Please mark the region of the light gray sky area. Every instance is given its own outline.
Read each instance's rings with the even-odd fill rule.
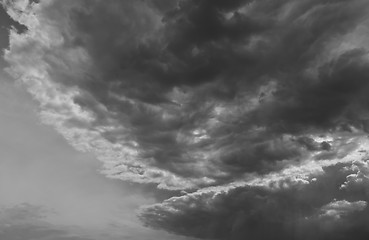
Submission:
[[[30,98],[20,87],[14,85],[3,72],[1,76],[0,99],[0,206],[0,239],[13,240],[29,240],[33,239],[52,240],[127,239],[184,239],[174,236],[145,228],[138,222],[135,211],[140,205],[154,203],[153,195],[121,181],[108,179],[99,173],[100,163],[90,154],[77,152],[59,135],[50,127],[40,123],[33,104]]]

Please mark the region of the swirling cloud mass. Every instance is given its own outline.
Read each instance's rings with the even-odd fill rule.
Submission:
[[[11,32],[9,49],[4,54],[9,65],[8,72],[26,87],[40,105],[40,117],[44,123],[52,125],[78,150],[93,152],[104,164],[103,172],[108,177],[139,183],[155,184],[159,188],[181,193],[160,203],[142,208],[139,217],[148,226],[187,236],[218,239],[369,239],[369,211],[367,204],[369,189],[368,133],[369,129],[369,2],[365,0],[146,0],[105,1],[101,0],[45,0],[38,3],[23,0],[11,1],[3,0],[3,4],[11,17],[28,27],[27,33]]]

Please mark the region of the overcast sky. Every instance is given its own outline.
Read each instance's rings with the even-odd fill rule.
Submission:
[[[2,0],[0,39],[2,53],[0,79],[0,239],[83,240],[154,239],[287,240],[328,239],[332,240],[369,239],[369,163],[368,159],[369,141],[369,2],[365,0],[257,0],[67,0],[15,1]]]

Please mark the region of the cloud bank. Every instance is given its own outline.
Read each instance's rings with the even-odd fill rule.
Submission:
[[[9,14],[29,29],[25,34],[10,31],[10,46],[4,56],[11,66],[7,71],[25,85],[40,105],[40,115],[43,122],[52,125],[77,149],[94,153],[104,164],[106,176],[139,183],[152,183],[163,189],[182,191],[181,195],[142,209],[139,217],[149,226],[188,236],[221,239],[308,239],[366,239],[368,235],[367,185],[369,174],[367,159],[369,122],[368,104],[369,76],[368,39],[369,3],[364,0],[343,1],[339,0],[276,0],[203,0],[89,1],[78,0],[29,2],[24,0],[2,2]]]

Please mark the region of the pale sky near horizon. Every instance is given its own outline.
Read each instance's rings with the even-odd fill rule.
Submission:
[[[51,127],[41,124],[36,112],[36,106],[29,95],[19,86],[14,85],[13,81],[5,74],[1,72],[0,96],[0,209],[11,209],[16,212],[25,210],[23,204],[39,207],[44,211],[45,221],[52,225],[47,228],[62,230],[66,232],[52,232],[43,239],[48,240],[53,240],[70,234],[78,236],[86,236],[90,239],[125,239],[153,239],[152,237],[159,239],[183,239],[161,232],[155,231],[142,227],[137,219],[135,211],[141,205],[155,202],[153,195],[117,180],[108,179],[98,172],[101,167],[99,162],[91,154],[78,152],[71,146]],[[17,228],[13,231],[5,231],[0,219],[0,238],[10,240],[14,237],[22,234],[22,225],[31,225],[31,229],[24,232],[25,236],[18,238],[28,240],[27,236],[33,234],[32,227],[33,221],[18,223],[19,219],[12,220]]]

